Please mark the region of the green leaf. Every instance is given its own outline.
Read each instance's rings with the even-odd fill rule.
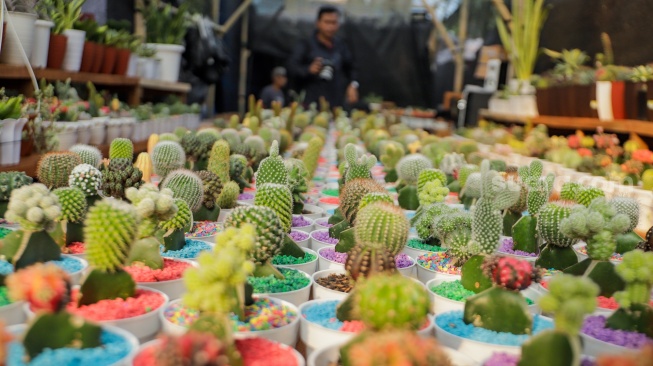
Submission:
[[[281,250],[280,255],[291,256],[297,258],[302,258],[305,256],[305,252],[301,248],[288,234],[286,234],[284,240]]]
[[[82,285],[80,289],[82,295],[79,300],[79,306],[94,304],[102,300],[122,298],[123,299],[134,296],[136,285],[130,274],[122,270],[112,273],[103,272],[95,269],[89,275]]]
[[[348,229],[341,232],[338,244],[337,243],[335,247],[335,251],[341,253],[346,253],[350,251],[354,247],[356,243],[354,235],[355,233],[355,228],[353,227]]]
[[[46,349],[75,348],[93,348],[101,346],[101,327],[65,312],[50,314],[45,314],[38,316],[34,322],[29,328],[24,337],[23,344],[28,356],[33,359]]]
[[[419,203],[417,191],[417,187],[413,186],[406,186],[399,191],[398,200],[399,204],[403,209],[408,210],[415,210],[419,207]]]
[[[18,252],[19,258],[13,258],[14,264],[16,270],[27,267],[33,264],[56,260],[60,260],[61,256],[61,251],[59,247],[48,233],[44,231],[40,231],[32,233],[25,233],[29,236],[22,252]],[[22,238],[24,243],[26,238]]]

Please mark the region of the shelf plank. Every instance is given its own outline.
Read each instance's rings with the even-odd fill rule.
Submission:
[[[44,69],[33,69],[37,79],[44,79],[53,81],[58,80],[62,81],[70,78],[72,82],[77,82],[84,83],[90,81],[97,85],[110,86],[116,86],[133,87],[137,86],[139,82],[138,78],[129,77],[118,75],[92,73],[74,72],[70,72],[62,70]],[[28,80],[30,77],[26,66],[4,65],[0,66],[0,79]]]
[[[146,79],[140,79],[139,86],[145,89],[152,90],[156,90],[172,92],[181,93],[187,93],[191,90],[191,85],[187,83],[175,82],[162,81],[158,80]]]

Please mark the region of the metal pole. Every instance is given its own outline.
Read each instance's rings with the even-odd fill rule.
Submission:
[[[216,84],[209,85],[209,87],[205,103],[207,107],[207,117],[214,117],[215,113]],[[211,13],[212,19],[217,25],[219,23],[220,5],[220,0],[212,0],[212,11]]]
[[[238,111],[241,116],[245,114],[247,101],[247,77],[249,53],[250,53],[247,47],[248,43],[248,30],[249,14],[245,12],[242,17],[241,38],[241,55],[240,59],[239,82],[239,89],[238,93],[239,98],[238,103],[239,106]],[[248,2],[246,0],[243,4]]]

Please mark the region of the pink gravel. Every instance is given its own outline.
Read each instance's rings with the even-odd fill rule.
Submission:
[[[192,265],[188,262],[180,261],[164,258],[164,269],[152,269],[146,266],[135,265],[124,267],[124,270],[129,273],[136,282],[155,282],[175,280],[182,278],[183,272]]]
[[[80,294],[78,289],[73,289],[72,294],[72,301],[67,305],[66,310],[73,314],[78,315],[88,320],[99,321],[117,320],[135,317],[149,313],[163,306],[165,302],[165,298],[159,293],[142,289],[136,289],[135,296],[124,299],[103,300],[91,305],[85,305],[78,307],[77,305]]]

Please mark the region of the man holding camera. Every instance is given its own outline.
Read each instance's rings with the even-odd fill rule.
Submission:
[[[336,37],[340,24],[340,14],[338,9],[332,6],[324,6],[319,9],[315,33],[308,39],[302,41],[296,46],[288,63],[289,70],[306,94],[304,102],[306,105],[319,101],[320,97],[324,97],[332,107],[343,106],[345,101],[349,104],[354,104],[359,100],[357,74],[352,55],[344,41]]]

